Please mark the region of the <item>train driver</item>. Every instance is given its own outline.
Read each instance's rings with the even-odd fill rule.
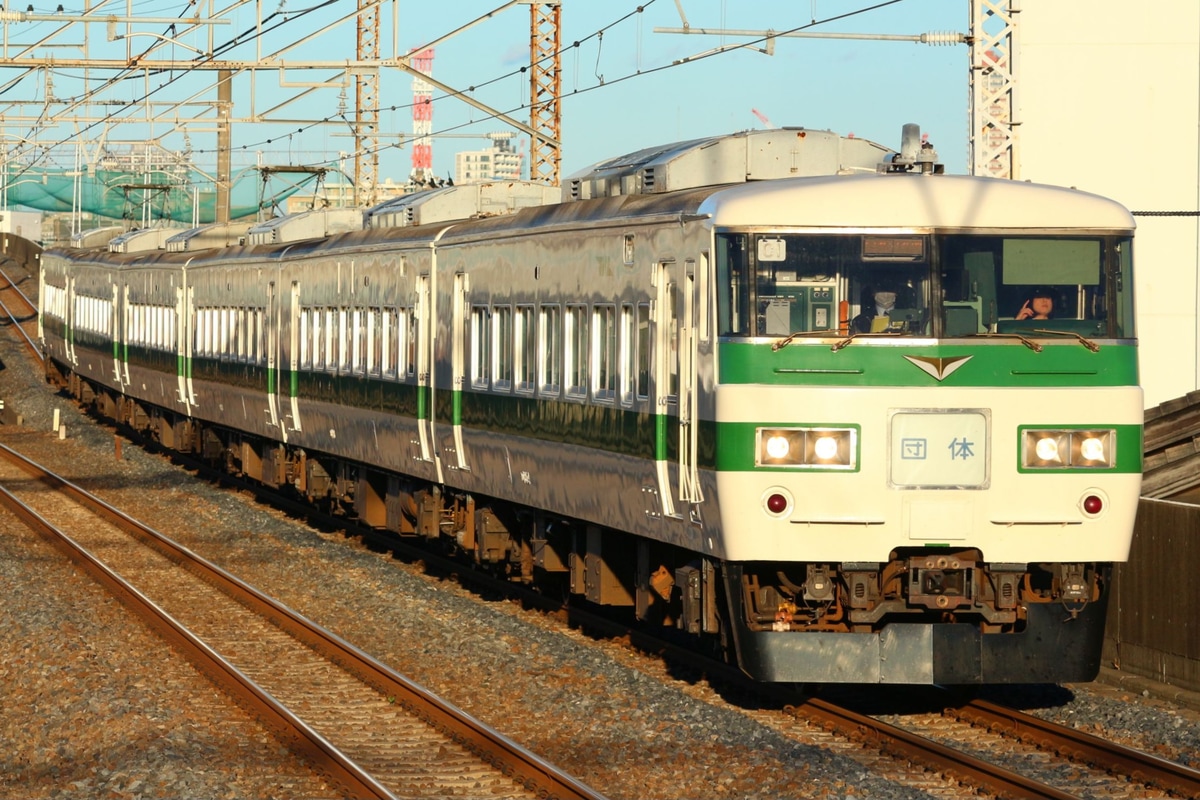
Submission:
[[[870,332],[880,332],[888,329],[891,323],[890,315],[895,307],[898,292],[885,287],[881,287],[874,290],[868,289],[864,291],[860,314],[853,319],[853,332],[865,333]]]
[[[1054,308],[1054,300],[1052,294],[1046,290],[1036,290],[1022,306],[1015,315],[1015,320],[1024,320],[1028,319],[1041,320],[1051,319]]]

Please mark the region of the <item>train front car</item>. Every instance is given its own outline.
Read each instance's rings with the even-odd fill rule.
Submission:
[[[1143,404],[1138,381],[1132,293],[1132,217],[1115,202],[1072,190],[999,180],[929,174],[877,174],[747,184],[718,192],[701,208],[713,221],[718,333],[714,443],[726,590],[740,665],[762,681],[968,684],[1091,680],[1098,671],[1111,564],[1126,559],[1140,490]]]

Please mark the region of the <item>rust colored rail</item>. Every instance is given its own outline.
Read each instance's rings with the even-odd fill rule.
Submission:
[[[1099,769],[1127,776],[1133,780],[1188,798],[1200,797],[1200,771],[1066,727],[983,700],[976,699],[958,707],[947,709],[947,713],[959,719],[1007,734]]]
[[[9,292],[14,292],[25,306],[27,310],[23,313],[16,311],[0,299],[0,309],[7,318],[11,320],[12,325],[19,333],[27,349],[39,364],[44,361],[44,356],[36,343],[25,330],[22,322],[30,318],[36,319],[38,311],[36,306],[19,288],[8,276],[4,271],[0,269],[0,278],[6,286],[0,286],[0,293]]]
[[[270,619],[272,623],[378,691],[395,698],[395,703],[490,763],[540,797],[582,800],[603,800],[603,796],[487,726],[420,687],[331,632],[301,616],[208,561],[1,443],[0,455],[45,484],[70,496],[73,500],[187,568],[234,599]],[[0,501],[34,528],[60,547],[185,652],[195,652],[202,669],[240,697],[244,695],[288,742],[302,736],[298,750],[323,768],[354,797],[392,797],[391,793],[260,689],[245,686],[251,682],[89,553],[77,548],[51,524],[0,486]]]
[[[1049,800],[1077,800],[1076,796],[1008,770],[868,716],[816,698],[810,698],[797,706],[789,706],[788,710],[798,717],[809,718],[852,739],[869,742],[873,746],[897,756],[926,766],[931,769],[951,776],[973,787],[979,787],[1000,797],[1021,798],[1045,798]]]

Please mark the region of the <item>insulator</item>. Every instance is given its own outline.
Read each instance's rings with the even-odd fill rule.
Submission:
[[[934,31],[920,34],[920,42],[933,46],[942,46],[959,44],[964,43],[966,39],[963,34],[951,31]]]

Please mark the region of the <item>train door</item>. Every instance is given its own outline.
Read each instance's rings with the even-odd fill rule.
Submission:
[[[266,353],[268,412],[267,427],[272,428],[279,428],[282,441],[287,442],[287,431],[279,425],[278,394],[280,390],[280,382],[278,374],[279,356],[279,304],[276,281],[269,281],[267,287],[266,320]]]
[[[185,413],[190,416],[192,397],[189,391],[188,381],[191,361],[190,343],[189,306],[188,300],[189,290],[184,280],[176,290],[175,317],[176,321],[175,338],[177,381],[177,402],[184,406]]]
[[[678,417],[679,457],[678,495],[680,500],[692,505],[692,516],[696,513],[695,505],[703,500],[699,477],[697,459],[699,425],[698,420],[697,397],[698,384],[697,367],[699,339],[698,323],[700,312],[696,265],[695,260],[686,260],[684,268],[682,292],[683,304],[683,314],[679,323],[678,362]]]
[[[128,333],[126,326],[127,309],[129,304],[128,287],[119,285],[120,281],[114,278],[112,285],[111,326],[113,341],[114,377],[115,384],[123,390],[130,382],[128,364]]]
[[[703,499],[697,463],[698,435],[697,369],[700,313],[699,292],[695,262],[690,260],[681,268],[672,261],[661,261],[656,268],[656,296],[653,339],[655,378],[653,382],[653,398],[655,410],[655,455],[660,514],[665,517],[682,518],[687,505],[689,518],[697,519],[698,505]]]
[[[433,377],[433,330],[433,309],[431,285],[431,272],[417,275],[417,294],[414,306],[417,322],[417,411],[421,460],[437,466],[437,481],[442,481],[440,461],[434,451],[434,408],[436,387]]]
[[[71,365],[78,366],[78,361],[75,349],[76,302],[75,277],[69,277],[66,282],[67,293],[64,312],[65,325],[64,348],[64,354]]]
[[[456,464],[456,469],[469,470],[463,442],[462,419],[462,408],[463,394],[468,385],[467,326],[471,319],[468,300],[469,284],[468,276],[462,272],[457,272],[454,278],[452,333],[452,347],[453,393],[451,418]]]
[[[292,431],[302,431],[298,402],[298,386],[301,351],[301,314],[299,281],[292,281],[291,286],[287,333],[288,349],[286,353],[287,371],[287,379],[281,382],[281,390],[286,390],[286,395],[281,395],[281,401],[285,407],[284,427]]]
[[[679,341],[679,287],[677,281],[678,267],[673,261],[662,261],[655,266],[656,299],[654,316],[654,368],[653,395],[655,426],[655,460],[660,514],[665,517],[677,517],[673,475],[678,476],[678,466],[670,456],[679,440],[679,372],[680,364]]]

